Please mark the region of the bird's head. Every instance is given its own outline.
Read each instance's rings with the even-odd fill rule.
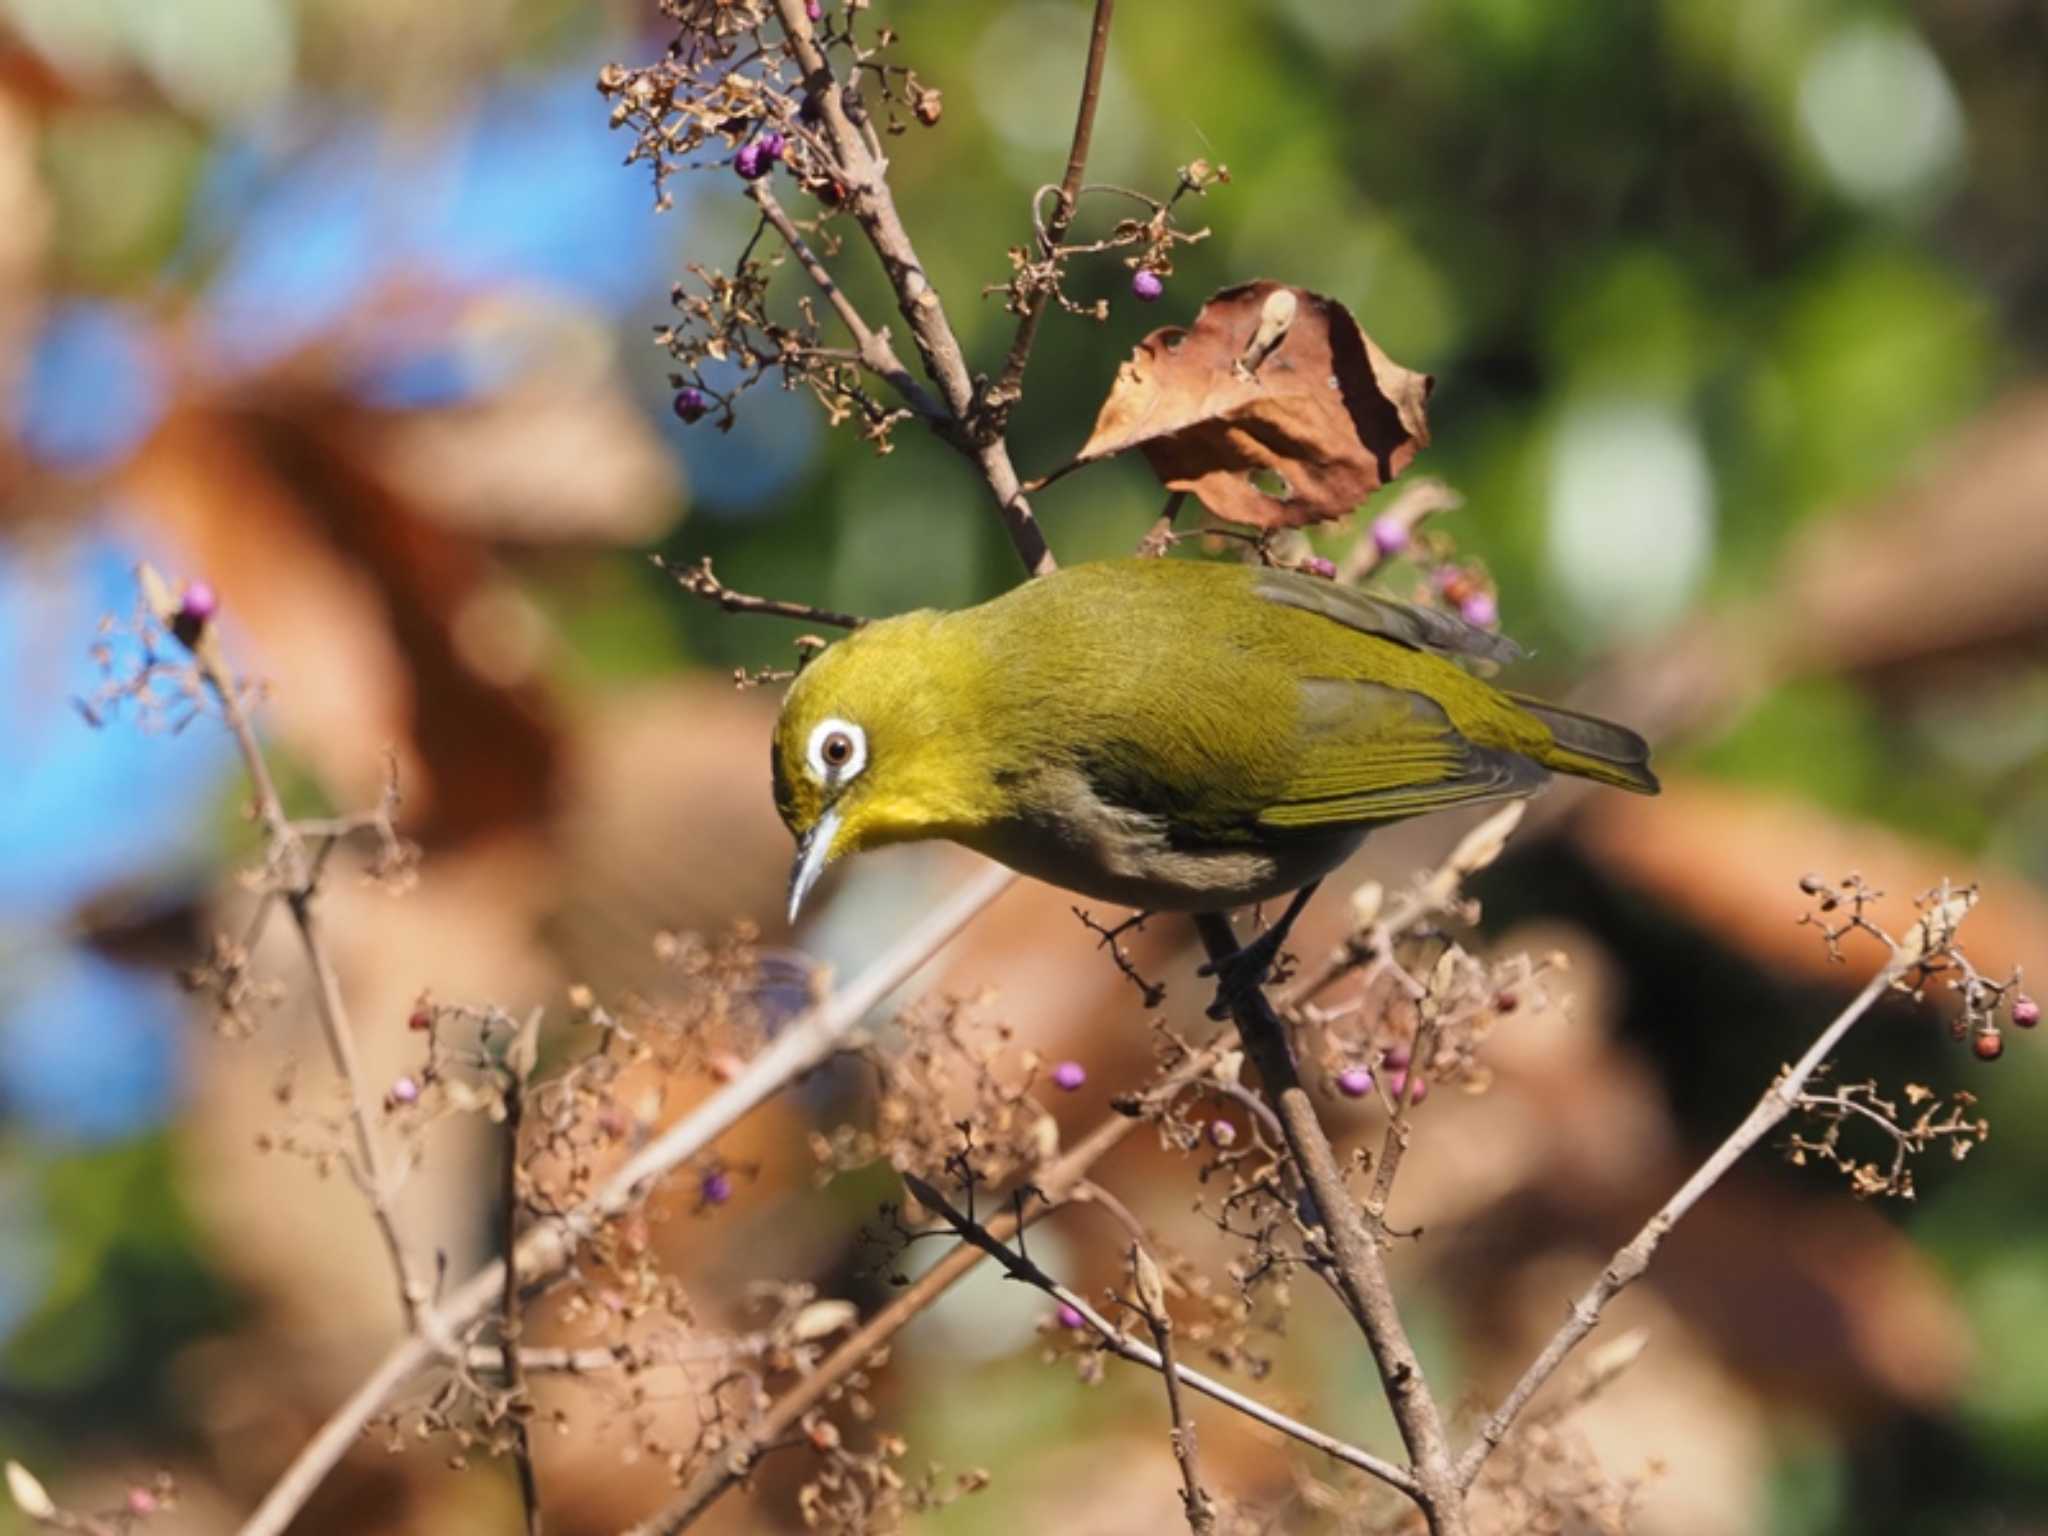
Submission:
[[[971,634],[943,614],[920,612],[869,624],[831,646],[805,666],[785,696],[771,751],[776,809],[799,843],[788,889],[790,921],[829,863],[852,853],[890,843],[956,835],[987,812],[991,789],[978,730],[981,667]]]

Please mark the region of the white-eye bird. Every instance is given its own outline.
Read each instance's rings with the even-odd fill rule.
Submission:
[[[1448,807],[1533,794],[1556,771],[1647,794],[1657,790],[1645,741],[1626,728],[1498,689],[1450,658],[1515,659],[1513,642],[1455,619],[1308,575],[1245,564],[1135,558],[1059,569],[966,611],[918,611],[865,625],[812,659],[788,689],[774,738],[775,804],[799,843],[790,883],[790,920],[828,864],[868,847],[945,837],[1055,886],[1143,911],[1218,911],[1297,892],[1285,916],[1245,955],[1261,973],[1310,892],[1377,825]]]

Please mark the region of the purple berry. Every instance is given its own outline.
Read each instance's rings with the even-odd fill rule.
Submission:
[[[1460,614],[1468,624],[1478,628],[1490,628],[1499,622],[1497,601],[1493,595],[1484,591],[1479,591],[1466,598],[1460,606]]]
[[[1158,273],[1148,268],[1141,268],[1134,273],[1131,286],[1133,293],[1138,300],[1149,303],[1157,300],[1163,296],[1165,286],[1164,281]]]
[[[750,181],[759,179],[772,168],[772,158],[765,157],[761,140],[756,140],[742,146],[735,156],[734,169],[742,179]]]
[[[710,407],[709,402],[703,391],[693,386],[686,386],[676,393],[673,403],[673,409],[676,416],[687,424],[693,424],[706,415]]]
[[[389,1098],[392,1103],[398,1105],[410,1105],[416,1103],[420,1095],[419,1084],[411,1076],[401,1076],[392,1083],[389,1092]]]
[[[1058,1064],[1053,1071],[1052,1078],[1055,1085],[1062,1090],[1069,1092],[1076,1091],[1085,1084],[1087,1076],[1085,1069],[1078,1061],[1067,1060]]]
[[[760,153],[764,160],[770,162],[780,161],[785,155],[787,144],[785,136],[779,131],[772,130],[759,138]]]
[[[2039,1024],[2041,1016],[2041,1009],[2039,1003],[2029,995],[2020,994],[2013,999],[2010,1011],[2012,1023],[2018,1027],[2031,1029]]]
[[[1369,1071],[1361,1067],[1352,1067],[1340,1073],[1336,1080],[1339,1091],[1347,1097],[1360,1098],[1367,1096],[1373,1091],[1374,1079]]]
[[[1394,555],[1407,546],[1410,536],[1408,527],[1399,519],[1389,515],[1383,515],[1375,520],[1371,529],[1371,535],[1375,548],[1384,557]]]
[[[1306,573],[1326,579],[1334,579],[1336,575],[1336,567],[1333,561],[1319,556],[1309,556],[1301,562],[1301,569]]]
[[[1406,1045],[1395,1045],[1385,1050],[1382,1055],[1382,1066],[1391,1071],[1405,1070],[1410,1064],[1412,1054]]]
[[[700,1183],[700,1194],[704,1204],[715,1206],[724,1204],[730,1199],[732,1192],[732,1182],[729,1174],[724,1169],[714,1169],[704,1174]]]
[[[1062,1302],[1057,1310],[1056,1317],[1060,1327],[1070,1330],[1079,1330],[1085,1326],[1086,1321],[1082,1313],[1072,1305]]]
[[[823,11],[821,0],[806,0],[806,13],[809,20],[815,23],[822,19]]]
[[[195,624],[203,624],[216,614],[218,607],[218,599],[214,590],[207,582],[195,580],[187,584],[183,593],[179,614]]]
[[[1232,1122],[1222,1119],[1211,1120],[1208,1126],[1208,1134],[1212,1143],[1219,1148],[1227,1148],[1233,1145],[1237,1136],[1237,1129]]]

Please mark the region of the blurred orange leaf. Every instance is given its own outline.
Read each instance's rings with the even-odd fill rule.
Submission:
[[[1121,368],[1078,460],[1088,462],[1138,448],[1168,489],[1191,492],[1219,518],[1259,527],[1299,527],[1348,515],[1364,498],[1403,470],[1428,440],[1425,405],[1433,380],[1390,361],[1339,302],[1305,290],[1260,280],[1221,291],[1207,301],[1190,329],[1168,327],[1151,333]]]

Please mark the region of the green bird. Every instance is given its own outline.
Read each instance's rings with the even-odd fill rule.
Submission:
[[[1217,912],[1294,893],[1284,917],[1242,953],[1240,971],[1261,974],[1316,885],[1380,825],[1431,811],[1534,794],[1555,771],[1646,794],[1658,790],[1643,739],[1623,727],[1498,689],[1450,658],[1513,661],[1514,642],[1451,617],[1296,572],[1197,559],[1128,559],[1063,568],[968,610],[915,612],[865,625],[809,662],[786,693],[773,743],[774,800],[798,844],[788,895],[790,920],[829,863],[874,846],[946,838],[1059,888],[1142,911]]]

